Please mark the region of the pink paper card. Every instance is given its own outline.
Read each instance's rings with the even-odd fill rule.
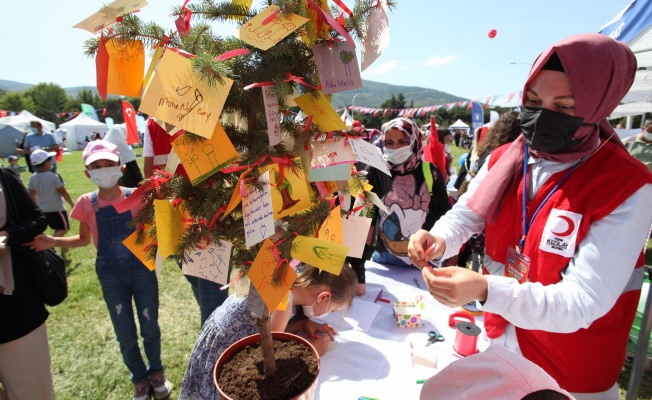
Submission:
[[[388,18],[385,0],[378,0],[379,6],[374,8],[365,22],[364,31],[366,35],[361,47],[361,70],[363,71],[369,67],[382,53],[388,47],[390,40]]]
[[[344,139],[328,139],[323,141],[315,141],[311,142],[311,151],[312,153],[311,168],[319,168],[328,167],[340,164],[349,164],[357,162],[350,144],[349,146]]]
[[[274,220],[272,204],[272,199],[270,191],[269,171],[260,176],[259,181],[262,185],[262,190],[258,190],[254,185],[247,185],[246,190],[246,197],[242,198],[243,218],[246,247],[249,248],[274,234]]]
[[[341,221],[343,237],[343,241],[349,248],[349,252],[347,256],[357,258],[361,258],[363,253],[364,247],[372,220],[366,217],[361,217],[353,215],[349,215],[348,217],[342,217]]]
[[[356,159],[363,163],[371,166],[390,176],[391,176],[388,166],[378,147],[362,139],[349,139],[349,143]]]
[[[281,142],[281,131],[279,119],[278,99],[271,86],[263,86],[262,91],[264,104],[267,123],[267,130],[269,138],[269,143],[271,147]]]
[[[325,44],[317,44],[312,46],[313,54],[322,86],[322,93],[327,94],[356,89],[362,87],[362,82],[358,65],[355,49],[349,42],[340,42],[330,47]]]

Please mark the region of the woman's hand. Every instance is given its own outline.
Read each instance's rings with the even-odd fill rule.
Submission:
[[[327,351],[330,341],[328,336],[317,336],[316,337],[312,337],[309,341],[313,346],[319,355],[321,356]]]
[[[305,324],[304,328],[309,335],[314,338],[317,332],[322,332],[326,333],[327,337],[329,337],[331,341],[334,341],[334,335],[337,335],[337,331],[329,324],[321,324],[308,319]]]
[[[40,234],[35,237],[33,241],[28,243],[24,244],[24,246],[29,246],[32,250],[40,251],[55,247],[55,238],[51,236],[43,234]]]
[[[457,307],[467,303],[473,300],[485,301],[487,297],[487,291],[488,285],[486,277],[480,274],[466,268],[455,267],[437,268],[433,269],[428,267],[422,269],[422,275],[430,293],[434,298],[443,304],[452,307]]]
[[[434,236],[425,230],[421,229],[414,234],[410,236],[408,247],[408,254],[414,265],[421,269],[429,264],[426,263],[431,259],[439,257],[443,254],[446,247],[444,239],[440,237]],[[436,246],[426,254],[426,251],[431,247],[434,242]]]

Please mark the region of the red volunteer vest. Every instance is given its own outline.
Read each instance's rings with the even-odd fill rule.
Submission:
[[[154,155],[153,160],[154,161],[153,170],[158,170],[156,169],[164,170],[167,160],[172,148],[171,142],[172,138],[159,124],[155,122],[153,118],[149,117],[147,121],[147,127],[149,131],[152,147]],[[178,175],[186,175],[185,170],[180,163],[175,172]]]
[[[560,282],[562,273],[589,230],[590,224],[608,215],[645,184],[652,183],[652,176],[642,164],[638,163],[619,146],[608,141],[604,147],[576,169],[542,207],[532,224],[522,251],[532,260],[528,277],[530,282],[539,282],[545,286]],[[587,328],[571,333],[557,333],[516,328],[519,347],[524,356],[544,369],[567,391],[581,393],[592,393],[606,391],[617,381],[625,356],[627,338],[634,319],[640,292],[640,284],[633,290],[625,291],[607,314],[596,320]],[[523,180],[522,175],[506,198],[495,224],[486,224],[486,252],[492,260],[505,263],[507,247],[517,245],[522,234],[522,208]],[[527,221],[568,170],[553,175],[539,190],[534,199],[528,202]],[[485,313],[485,326],[488,336],[494,338],[502,334],[508,322],[497,314]],[[635,266],[617,265],[626,274],[631,274],[633,269],[641,267],[644,262],[642,252]],[[489,168],[497,161],[507,148],[506,144],[492,153]],[[557,218],[566,221],[558,224],[568,229],[552,229]]]

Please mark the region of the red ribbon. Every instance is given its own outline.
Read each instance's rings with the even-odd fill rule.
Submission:
[[[235,283],[242,277],[243,273],[243,271],[240,271],[240,272],[232,281],[225,285],[221,287],[220,286],[220,290],[224,290],[228,288]]]
[[[302,77],[297,76],[293,75],[290,73],[287,74],[287,79],[286,79],[282,82],[288,82],[293,81],[304,86],[310,87],[311,88],[315,90],[321,90],[322,86],[321,85],[315,86],[313,86],[305,82]]]
[[[277,9],[277,10],[273,12],[266,18],[262,21],[261,25],[265,25],[268,23],[279,14],[280,10],[281,9]]]
[[[177,29],[180,34],[187,34],[190,30],[190,19],[192,14],[191,10],[186,7],[190,0],[185,0],[185,1],[182,7],[182,11],[185,11],[184,15],[180,15],[175,22]]]
[[[266,86],[270,86],[274,84],[274,82],[257,82],[259,83],[254,83],[246,86],[242,89],[247,90],[254,88]]]
[[[182,198],[177,198],[175,199],[170,203],[176,208],[183,200]]]
[[[306,121],[305,127],[304,129],[305,131],[309,131],[310,130],[310,126],[313,118],[313,115],[309,115]]]
[[[168,47],[167,50],[174,52],[187,58],[194,58],[197,56],[190,53],[180,49],[171,47]]]
[[[328,14],[317,5],[310,0],[306,0],[308,6],[313,9],[316,13],[332,27],[354,47],[356,47],[356,44],[346,30],[336,21]]]
[[[274,243],[270,246],[270,250],[277,261],[277,268],[280,268],[284,263],[288,263],[288,262],[287,258],[281,258],[280,254],[278,250],[277,245],[282,243],[283,242],[288,239],[284,239],[276,243]]]
[[[241,48],[241,49],[232,50],[224,53],[213,59],[222,61],[236,56],[249,54],[249,49],[245,48]]]
[[[333,0],[333,2],[339,6],[343,11],[349,15],[349,17],[352,16],[352,13],[348,7],[340,0]]]
[[[228,205],[224,205],[217,210],[216,214],[215,214],[210,222],[209,227],[209,229],[212,229],[220,215],[226,210]]]

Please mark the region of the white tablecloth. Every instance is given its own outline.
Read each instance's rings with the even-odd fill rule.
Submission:
[[[447,307],[436,301],[427,291],[419,270],[396,267],[388,267],[368,261],[366,267],[366,294],[360,298],[373,302],[381,289],[383,290],[382,298],[389,299],[392,303],[377,302],[382,306],[370,328],[365,332],[337,327],[339,334],[322,358],[316,399],[329,400],[335,399],[340,400],[357,399],[361,396],[376,398],[383,400],[396,399],[418,399],[421,387],[415,380],[428,378],[457,358],[454,354],[453,346],[457,329],[448,327],[448,320],[451,313],[460,310]],[[397,328],[393,314],[393,301],[412,301],[419,292],[424,294],[426,304],[422,317],[423,325],[417,328]],[[413,365],[411,360],[410,341],[416,349],[424,349],[428,352],[437,354],[437,369],[419,365]],[[445,337],[445,341],[436,343],[425,349],[429,330],[436,330]],[[484,331],[478,340],[478,347],[483,351],[488,345]],[[476,325],[483,329],[482,318],[476,318]],[[419,289],[414,282],[415,277],[423,289]]]

